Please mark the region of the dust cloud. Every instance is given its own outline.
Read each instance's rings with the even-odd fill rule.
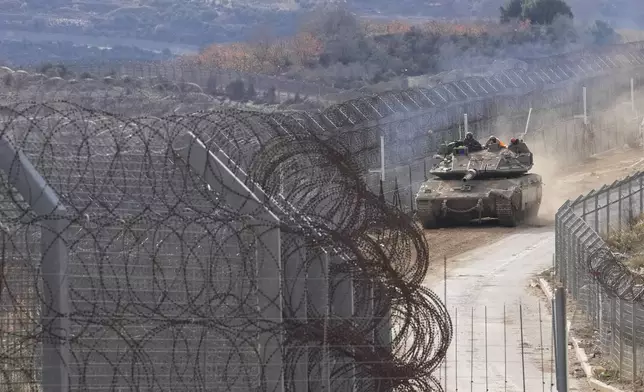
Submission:
[[[556,212],[567,200],[575,198],[605,184],[609,184],[643,167],[641,160],[643,153],[641,149],[629,147],[629,143],[638,130],[637,123],[634,119],[636,115],[633,111],[630,104],[630,94],[626,94],[616,100],[617,104],[609,109],[590,116],[590,123],[594,129],[598,153],[590,156],[582,161],[571,163],[568,158],[546,153],[543,145],[529,146],[535,155],[535,164],[531,172],[541,175],[544,183],[542,202],[537,224],[553,224]],[[569,145],[568,150],[584,147],[577,145]]]

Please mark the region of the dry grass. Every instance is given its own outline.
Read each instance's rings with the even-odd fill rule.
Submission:
[[[605,240],[607,244],[611,249],[624,255],[626,264],[635,269],[639,269],[644,268],[644,214],[632,219],[629,223],[626,228],[612,232]]]

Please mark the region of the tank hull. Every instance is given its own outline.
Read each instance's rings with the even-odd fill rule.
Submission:
[[[497,219],[502,226],[514,226],[537,215],[541,203],[542,193],[542,179],[540,175],[531,173],[509,178],[495,178],[475,179],[465,182],[461,180],[447,180],[436,178],[431,179],[423,183],[416,197],[417,215],[424,227],[429,229],[456,224],[463,224],[476,220],[480,221],[489,218]]]

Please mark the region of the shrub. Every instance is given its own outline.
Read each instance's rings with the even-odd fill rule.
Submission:
[[[245,97],[245,87],[243,81],[238,79],[227,85],[225,90],[226,94],[231,100],[236,101],[242,101]]]

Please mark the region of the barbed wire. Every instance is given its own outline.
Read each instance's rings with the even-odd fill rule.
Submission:
[[[80,103],[85,107],[105,110],[123,115],[134,116],[148,115],[163,116],[170,113],[183,114],[206,110],[216,106],[232,106],[237,105],[262,107],[268,110],[277,106],[251,102],[233,102],[229,98],[208,93],[201,87],[194,83],[171,81],[161,77],[143,78],[126,75],[102,77],[98,79],[74,75],[64,78],[23,71],[15,71],[5,67],[0,69],[0,99],[6,104],[29,101],[44,102],[63,100]],[[263,97],[259,96],[255,99],[261,101]]]
[[[644,292],[644,276],[633,271],[619,259],[613,251],[605,246],[597,249],[589,255],[587,261],[589,270],[596,280],[606,292],[623,300],[631,302],[637,301],[642,303]]]
[[[524,95],[535,91],[543,95],[545,89],[560,88],[575,81],[600,75],[618,70],[627,70],[644,65],[644,55],[641,41],[612,47],[599,51],[582,51],[563,56],[556,56],[549,60],[543,60],[524,69],[519,68],[500,71],[490,76],[475,76],[455,81],[442,83],[432,88],[412,88],[404,90],[392,90],[377,94],[363,96],[334,105],[322,112],[314,120],[310,113],[302,113],[315,123],[326,124],[333,128],[347,127],[372,121],[380,121],[393,115],[411,113],[418,115],[422,112],[442,108],[453,104],[503,95]]]
[[[219,68],[209,65],[201,65],[191,61],[185,61],[179,60],[149,61],[94,61],[72,62],[64,61],[59,64],[63,66],[69,71],[80,74],[85,73],[98,77],[118,75],[129,75],[133,77],[151,78],[162,77],[168,80],[178,81],[182,80],[199,84],[205,87],[209,80],[223,86],[236,80],[242,80],[249,83],[253,83],[257,89],[262,90],[273,88],[283,92],[294,94],[315,95],[315,96],[341,93],[346,90],[310,82],[294,80],[279,76],[251,73]],[[33,72],[42,68],[42,64],[22,64],[20,67]]]
[[[436,295],[421,285],[428,268],[428,247],[418,226],[404,213],[383,203],[366,188],[351,150],[333,138],[325,138],[298,125],[289,115],[229,109],[160,117],[125,117],[59,100],[51,103],[18,103],[0,109],[4,158],[14,169],[1,175],[2,271],[0,285],[1,384],[8,390],[39,390],[39,385],[51,382],[50,368],[69,374],[72,390],[280,390],[278,378],[282,373],[288,390],[297,391],[325,383],[332,390],[384,391],[441,390],[433,375],[448,348],[452,334],[450,316]],[[55,213],[45,213],[26,202],[43,203],[47,196],[19,195],[15,184],[31,172],[7,155],[8,150],[25,157],[60,200]],[[69,312],[53,299],[64,285],[50,277],[68,251]],[[46,230],[61,221],[65,223],[61,235],[66,252],[52,253]],[[69,319],[69,341],[57,329]],[[70,346],[69,362],[61,364],[67,341]]]

